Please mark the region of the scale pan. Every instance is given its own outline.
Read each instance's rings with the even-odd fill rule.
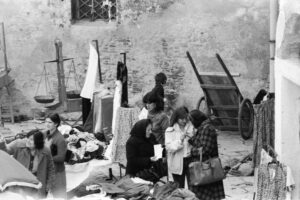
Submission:
[[[51,95],[38,95],[40,96],[35,96],[34,98],[36,102],[45,104],[50,103],[52,103],[55,99],[55,97]]]

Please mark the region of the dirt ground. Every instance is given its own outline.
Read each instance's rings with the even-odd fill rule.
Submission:
[[[219,132],[218,135],[219,151],[220,157],[222,161],[223,166],[229,165],[234,160],[238,159],[240,160],[247,155],[252,152],[252,147],[253,141],[251,140],[244,141],[241,137],[238,132]],[[253,199],[253,184],[254,178],[253,176],[247,177],[239,177],[228,175],[224,181],[226,199],[247,200]],[[24,122],[12,124],[10,123],[5,123],[4,127],[0,127],[0,132],[6,136],[10,135],[14,135],[21,132],[26,132],[35,128],[44,129],[44,122],[37,120],[32,120]],[[103,168],[104,171],[108,171],[109,166],[113,168],[113,174],[119,175],[119,167],[115,164],[111,165],[104,161],[105,166]],[[69,179],[69,184],[67,184],[67,187],[74,187],[76,174],[67,174],[67,183]],[[72,183],[74,185],[69,185]],[[83,175],[87,176],[88,174]]]

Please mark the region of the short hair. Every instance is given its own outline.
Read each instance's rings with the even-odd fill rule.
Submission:
[[[46,117],[47,118],[48,118],[53,122],[58,125],[57,126],[57,127],[60,126],[61,121],[60,116],[56,113],[52,114],[51,114]]]
[[[196,109],[194,110],[192,110],[189,115],[190,120],[194,127],[197,128],[203,123],[201,122],[203,122],[209,118],[202,112]]]
[[[182,119],[187,118],[187,117],[189,113],[188,109],[186,108],[188,107],[183,106],[178,108],[173,112],[173,113],[170,119],[170,126],[172,126],[179,121],[178,120],[178,119]]]
[[[39,150],[44,148],[44,136],[42,132],[41,131],[37,131],[34,135],[33,140],[34,141],[34,145],[35,149],[38,149]]]
[[[165,84],[167,80],[167,76],[163,73],[162,72],[155,75],[155,83],[158,84]]]
[[[163,111],[164,109],[164,108],[161,104],[160,102],[161,100],[157,94],[154,92],[152,91],[148,93],[144,96],[143,101],[144,103],[148,104],[155,103],[156,107],[155,110],[156,112]]]

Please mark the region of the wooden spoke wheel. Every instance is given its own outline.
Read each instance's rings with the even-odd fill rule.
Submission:
[[[243,139],[247,140],[247,139],[251,138],[253,132],[254,118],[254,111],[253,106],[250,100],[248,99],[244,99],[241,103],[239,107],[238,118],[238,125],[239,131]]]

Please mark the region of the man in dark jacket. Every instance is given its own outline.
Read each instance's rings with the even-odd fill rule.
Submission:
[[[151,166],[151,162],[155,162],[157,160],[154,156],[154,147],[149,138],[153,135],[151,135],[151,130],[152,126],[151,121],[148,119],[144,119],[139,121],[133,126],[133,127],[130,133],[130,135],[131,135],[126,144],[126,155],[127,161],[126,174],[133,176],[135,176],[137,172],[138,172],[145,169],[149,169]]]

